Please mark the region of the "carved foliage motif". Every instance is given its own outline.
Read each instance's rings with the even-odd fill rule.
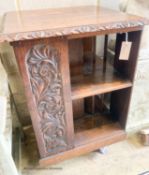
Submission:
[[[65,111],[63,98],[62,93],[62,84],[61,75],[59,69],[59,60],[60,56],[58,50],[48,45],[35,45],[34,47],[30,49],[30,50],[26,56],[26,64],[28,71],[32,92],[33,93],[37,108],[40,119],[40,123],[41,131],[43,134],[43,138],[45,142],[45,144],[46,150],[48,154],[52,154],[52,153],[65,150],[67,145],[66,141],[65,132],[66,134],[65,127]]]
[[[148,24],[148,20],[131,20],[133,21],[125,22],[114,23],[102,25],[87,25],[75,27],[66,28],[58,29],[51,29],[42,31],[25,32],[13,34],[0,34],[0,42],[8,41],[9,42],[23,40],[37,39],[42,38],[46,38],[60,36],[74,35],[79,34],[91,32],[98,32],[107,30],[118,29],[124,29],[124,28],[144,26],[146,24]]]

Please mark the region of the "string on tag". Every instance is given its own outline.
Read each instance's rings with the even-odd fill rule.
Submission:
[[[128,42],[128,33],[125,33],[125,41]]]

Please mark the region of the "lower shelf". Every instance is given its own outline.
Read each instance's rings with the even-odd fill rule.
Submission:
[[[113,143],[120,141],[125,139],[126,135],[124,131],[120,126],[119,123],[113,123],[111,124],[105,125],[101,127],[76,133],[75,138],[75,147],[72,149],[62,153],[45,158],[40,160],[40,165],[48,165],[60,162],[60,161],[68,159],[74,157],[91,152],[92,151]]]
[[[100,143],[98,144],[105,142],[104,143],[104,145],[108,145],[109,143],[114,142],[112,143],[119,141],[120,137],[121,134],[122,138],[125,134],[124,130],[120,127],[119,123],[113,123],[105,125],[89,130],[85,130],[81,132],[76,133],[75,136],[75,146],[77,147],[83,145],[90,144],[95,143],[93,144]],[[99,147],[97,148],[100,148],[100,146],[98,145]]]
[[[101,128],[101,126],[105,125],[110,124],[114,121],[112,121],[112,117],[110,113],[111,112],[106,111],[108,112],[102,113],[97,112],[94,114],[87,114],[80,118],[74,120],[74,127],[75,133],[82,132],[84,132],[86,130],[91,130],[95,128]]]

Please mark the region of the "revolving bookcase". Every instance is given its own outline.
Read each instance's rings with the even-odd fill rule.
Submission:
[[[85,6],[83,7],[76,7],[57,9],[50,9],[30,11],[10,12],[5,15],[3,30],[0,36],[0,42],[9,42],[13,47],[17,61],[24,84],[28,107],[30,113],[40,155],[40,165],[46,165],[53,164],[66,159],[84,154],[121,140],[125,139],[125,129],[128,113],[138,53],[142,30],[144,25],[148,24],[148,20],[144,18],[94,6]],[[122,43],[128,35],[128,41],[133,43],[132,44],[128,60],[119,59]],[[115,44],[114,59],[110,60],[108,53],[108,40],[112,33],[116,38]],[[103,45],[103,56],[98,55],[97,38],[102,36],[105,41],[98,44]]]

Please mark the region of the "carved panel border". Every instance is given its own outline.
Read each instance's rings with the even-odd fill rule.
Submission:
[[[55,37],[60,36],[64,36],[80,34],[86,33],[99,32],[108,30],[112,30],[129,28],[138,27],[142,27],[146,24],[148,24],[148,20],[131,20],[133,21],[115,23],[99,25],[88,25],[76,26],[67,28],[57,29],[44,30],[38,31],[25,32],[21,33],[4,34],[0,34],[0,42],[5,42],[3,41],[11,42],[15,41],[26,40],[44,38]]]
[[[65,109],[62,91],[62,82],[60,70],[59,65],[60,59],[60,55],[59,51],[55,48],[54,48],[49,45],[39,44],[40,45],[36,45],[30,49],[26,56],[26,66],[28,71],[28,75],[30,80],[30,84],[39,116],[36,117],[40,117],[40,132],[42,132],[43,138],[45,142],[45,144],[46,150],[49,155],[66,150],[67,144],[66,138],[65,119]]]

